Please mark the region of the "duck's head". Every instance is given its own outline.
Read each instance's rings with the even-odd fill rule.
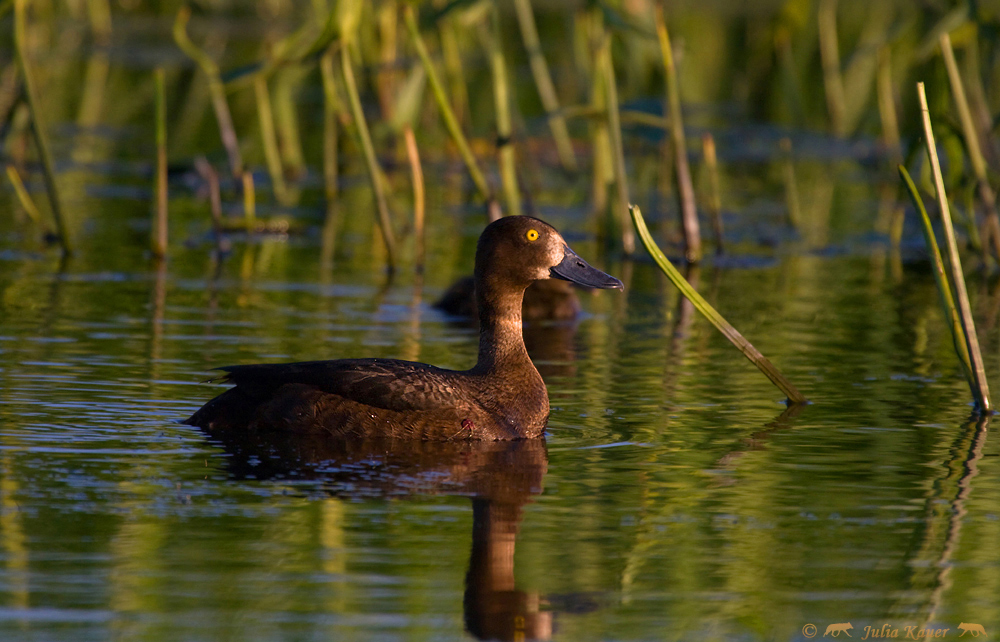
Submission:
[[[525,288],[535,281],[556,278],[567,280],[587,287],[606,289],[624,289],[621,281],[591,266],[574,252],[555,228],[536,218],[525,216],[511,216],[499,219],[486,227],[478,242],[476,258],[476,278],[478,282],[502,282],[510,287]]]

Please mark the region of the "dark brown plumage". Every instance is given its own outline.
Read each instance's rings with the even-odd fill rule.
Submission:
[[[418,363],[386,359],[357,359],[225,367],[223,380],[237,385],[209,402],[185,422],[211,432],[240,430],[327,434],[334,437],[357,438],[383,437],[434,440],[482,439],[493,440],[537,437],[543,433],[549,410],[546,387],[527,354],[520,327],[523,291],[534,282],[556,277],[593,287],[622,289],[621,282],[589,266],[572,251],[554,228],[532,217],[507,217],[490,224],[481,235],[477,248],[475,273],[477,302],[480,313],[480,343],[478,363],[468,371],[452,371]]]

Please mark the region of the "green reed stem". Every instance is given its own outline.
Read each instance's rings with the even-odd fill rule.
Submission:
[[[836,17],[838,0],[820,0],[817,13],[819,46],[826,99],[833,133],[837,136],[844,136],[846,132],[846,99],[841,69],[841,62],[839,52]]]
[[[414,197],[414,232],[416,239],[416,251],[415,268],[418,273],[423,273],[426,250],[425,251],[425,193],[424,178],[417,143],[411,126],[407,125],[404,130],[404,135],[408,158],[410,162]]]
[[[425,44],[419,31],[413,7],[408,4],[404,10],[404,20],[418,55],[427,73],[428,80],[445,124],[465,163],[472,179],[483,199],[488,202],[493,199],[493,193],[478,165],[465,136],[451,107],[447,95],[429,55]]]
[[[903,161],[901,141],[891,69],[891,49],[886,43],[878,48],[877,61],[876,91],[880,118],[882,127],[882,137],[892,163],[898,166]],[[891,247],[899,249],[902,235],[904,219],[902,207],[897,205],[893,209],[889,222],[888,230]]]
[[[891,51],[888,45],[882,45],[878,51],[878,62],[876,91],[884,143],[889,152],[893,162],[898,165],[902,159],[901,140],[892,81],[891,68]]]
[[[249,171],[244,171],[241,177],[243,192],[244,213],[246,229],[248,234],[252,234],[256,228],[256,203],[254,182],[252,173]]]
[[[271,102],[265,77],[260,74],[256,74],[253,81],[261,138],[266,163],[272,183],[274,194],[278,202],[284,205],[289,204],[288,197],[274,123]]]
[[[945,267],[930,219],[915,184],[904,166],[899,164],[898,171],[908,191],[910,198],[921,217],[922,231],[934,265],[934,275],[941,299],[942,306],[946,317],[950,320],[949,328],[951,333],[955,350],[963,367],[963,371],[974,395],[976,383],[971,364],[966,336],[961,321],[960,315],[955,303]]]
[[[339,134],[338,117],[340,109],[340,101],[338,96],[334,71],[334,51],[332,48],[323,54],[320,60],[320,68],[323,90],[323,121],[324,125],[323,142],[323,163],[325,195],[328,205],[337,199],[339,177],[338,170],[338,142]]]
[[[161,258],[167,256],[168,240],[168,193],[167,170],[167,137],[165,83],[163,68],[157,68],[154,75],[155,87],[155,136],[157,153],[156,174],[156,199],[155,218],[153,226],[152,251],[154,255]]]
[[[988,181],[987,172],[987,165],[981,149],[979,135],[975,126],[960,73],[955,58],[949,34],[944,32],[938,40],[947,71],[952,94],[957,107],[965,141],[971,164],[976,177],[979,194],[986,211],[986,227],[996,257],[1000,258],[1000,215],[997,210],[996,195]]]
[[[547,62],[542,50],[530,0],[513,0],[524,45],[528,53],[530,66],[543,107],[547,114],[550,127],[562,166],[568,171],[576,171],[577,165],[565,118],[559,113],[560,105]]]
[[[9,180],[22,207],[28,215],[32,222],[42,227],[45,232],[45,225],[40,211],[31,198],[16,168],[11,164],[6,165],[6,173]]]
[[[344,82],[348,95],[353,118],[359,136],[366,161],[378,211],[377,220],[387,252],[387,259],[390,271],[395,270],[396,260],[395,242],[392,230],[387,198],[382,180],[382,176],[360,100],[348,50],[345,46],[340,52]]]
[[[51,155],[33,74],[26,56],[26,17],[28,0],[14,0],[14,47],[24,87],[24,92],[31,117],[31,129],[43,167],[44,180],[57,230],[57,234],[63,251],[68,254],[72,252],[72,244],[62,208]]]
[[[278,149],[282,160],[283,171],[288,171],[290,176],[299,177],[305,173],[306,166],[298,121],[298,112],[296,106],[296,93],[302,81],[304,70],[297,68],[292,68],[274,77],[274,90],[273,94],[274,120],[280,138],[281,144]]]
[[[457,122],[461,123],[467,110],[469,101],[457,32],[458,26],[454,18],[449,18],[439,21],[438,31],[445,73],[450,89],[450,94],[453,106],[453,112]]]
[[[590,45],[590,64],[588,69],[590,74],[590,103],[587,113],[591,115],[590,130],[592,157],[592,207],[599,220],[604,220],[609,204],[608,186],[613,179],[614,171],[614,163],[608,131],[607,95],[605,67],[602,63],[601,45],[606,37],[598,8],[590,9],[589,18],[595,31],[599,29],[599,35],[594,35]]]
[[[944,32],[939,39],[939,43],[947,71],[952,94],[956,104],[970,160],[976,177],[985,179],[987,165],[982,153],[979,138],[973,120],[964,87],[954,54],[949,34]]]
[[[491,25],[479,24],[480,36],[489,57],[492,78],[497,128],[497,143],[501,181],[507,208],[507,215],[522,215],[520,188],[517,181],[515,152],[513,144],[509,90],[506,65],[500,43],[499,21],[494,4],[489,21]]]
[[[243,164],[238,141],[219,68],[208,54],[193,43],[188,36],[186,29],[191,16],[191,8],[184,4],[178,12],[173,27],[173,36],[176,44],[184,53],[196,63],[206,76],[210,95],[220,134],[220,138],[228,156],[230,170],[234,178],[239,178],[243,173]]]
[[[108,46],[112,31],[112,14],[109,0],[92,0],[87,3],[88,20],[95,40],[99,46],[104,47]]]
[[[10,61],[4,65],[0,73],[0,126],[7,127],[16,107],[20,104],[21,96],[21,87],[20,80],[18,76],[18,63],[15,61]],[[7,1],[12,3],[12,0]]]
[[[782,173],[785,186],[786,203],[789,225],[798,232],[801,227],[801,203],[798,190],[792,152],[793,152],[791,138],[784,137],[779,142],[779,149],[781,153]]]
[[[637,206],[631,205],[630,210],[632,220],[643,244],[656,263],[683,295],[690,300],[699,311],[770,380],[785,394],[789,403],[794,404],[806,403],[806,398],[777,369],[774,365],[755,348],[706,301],[684,278],[670,262],[655,243]]]
[[[709,190],[708,207],[712,222],[717,254],[723,252],[723,228],[721,216],[721,195],[718,165],[715,141],[711,133],[705,133],[702,137],[703,156],[709,179]]]
[[[924,84],[921,82],[916,85],[922,113],[922,120],[927,151],[930,158],[941,217],[948,250],[952,281],[968,348],[975,384],[973,392],[981,412],[988,412],[992,409],[990,400],[983,359],[980,349],[957,246],[938,156],[925,93]]]
[[[390,122],[394,119],[394,105],[399,79],[396,67],[398,52],[398,8],[396,0],[384,0],[375,11],[374,21],[377,25],[377,31],[379,35],[377,51],[378,55],[379,70],[372,79],[377,96],[383,121]]]
[[[670,124],[671,142],[674,152],[674,163],[685,248],[685,257],[690,262],[699,262],[702,256],[700,231],[695,200],[695,196],[687,154],[687,149],[681,107],[679,84],[670,40],[662,7],[657,4],[656,13],[656,28],[665,70],[666,82],[666,97],[670,112]]]
[[[195,169],[207,183],[209,195],[210,210],[213,226],[213,234],[216,245],[216,250],[221,253],[224,246],[221,195],[221,189],[218,174],[208,161],[200,156],[195,159]]]
[[[635,240],[632,228],[628,223],[627,214],[630,200],[627,174],[625,164],[617,88],[612,58],[610,38],[606,36],[600,54],[606,82],[608,121],[608,127],[613,157],[613,170],[615,178],[619,220],[622,226],[622,243],[625,254],[630,256],[635,250]]]

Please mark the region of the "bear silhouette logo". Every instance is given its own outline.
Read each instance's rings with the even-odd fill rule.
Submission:
[[[828,625],[824,633],[823,637],[829,635],[832,637],[839,637],[840,633],[845,633],[848,637],[852,637],[848,631],[854,628],[850,622],[844,623],[835,623]]]
[[[977,637],[981,634],[985,636],[987,635],[985,629],[981,624],[971,623],[963,623],[958,624],[958,627],[962,632],[959,637],[963,636],[967,633],[971,633],[973,637]]]

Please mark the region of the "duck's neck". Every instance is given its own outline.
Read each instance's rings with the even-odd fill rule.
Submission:
[[[480,321],[480,338],[478,360],[475,370],[484,373],[499,371],[510,371],[515,368],[524,367],[535,370],[524,344],[522,329],[522,308],[524,288],[502,288],[480,279],[476,285],[477,302]]]

